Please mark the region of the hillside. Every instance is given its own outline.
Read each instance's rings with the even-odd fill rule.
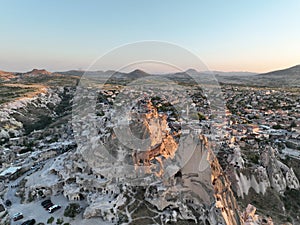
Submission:
[[[256,86],[283,87],[299,87],[300,85],[300,65],[298,65],[293,67],[281,70],[273,71],[266,73],[254,75],[246,76],[239,76],[241,75],[233,76],[224,76],[218,75],[216,76],[219,81],[219,82],[229,84],[229,83],[234,84],[247,85],[252,86]]]

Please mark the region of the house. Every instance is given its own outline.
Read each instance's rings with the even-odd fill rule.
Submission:
[[[0,173],[0,179],[5,179],[10,177],[17,173],[21,168],[22,167],[10,167],[6,169]]]

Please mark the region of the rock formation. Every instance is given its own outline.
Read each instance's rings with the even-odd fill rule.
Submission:
[[[231,188],[231,184],[221,168],[211,148],[210,141],[204,136],[194,132],[187,135],[181,135],[178,140],[176,132],[171,133],[167,120],[167,116],[157,113],[155,107],[148,103],[146,114],[139,118],[143,124],[141,128],[144,137],[149,137],[149,148],[142,151],[132,151],[116,141],[116,136],[113,132],[107,135],[106,130],[101,130],[101,137],[97,138],[89,133],[89,129],[84,128],[79,140],[93,140],[92,144],[80,145],[75,153],[71,152],[62,155],[49,165],[48,172],[53,176],[57,176],[56,181],[52,184],[48,182],[53,194],[61,192],[70,200],[80,200],[85,199],[89,205],[85,210],[83,216],[87,218],[99,216],[108,221],[129,223],[144,216],[134,213],[143,208],[142,205],[146,206],[145,210],[152,214],[152,222],[164,224],[170,221],[188,220],[190,224],[220,224],[237,225],[241,223],[238,207]],[[107,140],[105,149],[101,149],[100,140]],[[89,120],[100,120],[88,115]],[[37,186],[32,188],[41,188],[41,184]],[[106,151],[111,149],[110,156]],[[106,121],[106,129],[110,127]],[[40,183],[46,186],[42,179]],[[105,119],[99,121],[104,123]],[[106,157],[110,158],[108,162]]]

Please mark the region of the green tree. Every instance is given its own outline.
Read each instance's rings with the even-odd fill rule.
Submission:
[[[54,221],[54,217],[50,217],[47,221],[47,224],[52,224]]]
[[[57,218],[56,224],[62,224],[64,222],[63,218]]]
[[[69,204],[66,208],[64,212],[64,216],[66,217],[70,217],[73,218],[77,216],[75,215],[77,215],[80,208],[79,204],[75,203],[70,203],[72,204]]]

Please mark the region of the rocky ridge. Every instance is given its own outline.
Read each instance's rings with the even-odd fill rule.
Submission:
[[[80,148],[75,152],[66,153],[58,157],[40,177],[40,182],[30,188],[31,192],[42,188],[48,190],[53,194],[61,193],[70,200],[86,199],[88,205],[83,214],[85,218],[101,216],[104,220],[126,224],[134,220],[138,221],[143,219],[143,214],[139,214],[139,208],[143,209],[142,204],[146,206],[145,210],[152,214],[152,222],[163,224],[170,222],[184,221],[189,220],[191,224],[225,224],[232,225],[241,224],[241,221],[237,204],[230,187],[230,183],[218,162],[210,146],[208,139],[202,135],[194,134],[182,137],[187,146],[180,147],[188,151],[194,151],[192,155],[181,169],[179,161],[185,156],[179,153],[183,150],[178,148],[178,144],[170,133],[166,117],[158,114],[155,108],[148,104],[148,111],[143,118],[145,129],[144,133],[150,137],[150,148],[138,156],[125,149],[119,151],[116,162],[108,162],[99,155],[95,155],[89,158],[83,157]],[[131,170],[124,169],[124,165],[121,159],[131,160]],[[104,133],[105,139],[110,142],[115,140],[115,133],[108,134]],[[83,132],[80,137],[92,139],[94,144],[100,141]],[[136,179],[140,182],[144,182],[148,179],[153,180],[150,185],[134,184]],[[57,175],[55,182],[43,181],[47,177]],[[168,167],[168,160],[175,160],[172,167]]]

